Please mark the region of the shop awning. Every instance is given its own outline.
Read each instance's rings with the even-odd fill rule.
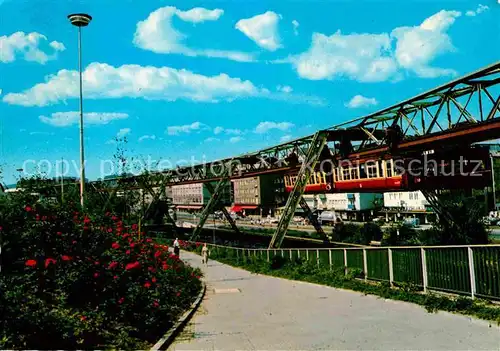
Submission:
[[[203,207],[200,205],[177,205],[176,208],[179,209],[200,209]]]
[[[244,210],[247,210],[256,209],[259,207],[255,205],[236,205],[231,208],[231,212],[240,212]]]

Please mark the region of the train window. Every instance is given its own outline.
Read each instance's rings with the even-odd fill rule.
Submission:
[[[393,165],[392,160],[386,160],[385,162],[384,160],[386,171],[386,177],[392,177],[393,175]]]
[[[324,182],[323,176],[322,172],[318,172],[316,176],[317,182],[319,184],[323,184]]]
[[[335,168],[334,171],[334,182],[339,181],[340,181],[339,174],[339,168]]]
[[[377,162],[372,162],[374,163],[368,163],[367,162],[366,167],[368,178],[377,178],[378,176],[378,166]]]
[[[349,169],[347,168],[342,168],[343,178],[343,180],[350,180],[350,178]]]
[[[362,164],[359,167],[360,179],[368,178],[367,177],[365,166],[366,165]]]
[[[351,179],[358,179],[358,169],[357,167],[355,168],[350,168],[350,173]]]

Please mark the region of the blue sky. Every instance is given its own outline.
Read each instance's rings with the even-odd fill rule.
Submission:
[[[26,164],[27,159],[51,165],[61,158],[79,163],[77,30],[65,18],[70,13],[85,12],[94,16],[91,25],[83,30],[84,100],[87,178],[99,178],[101,164],[117,151],[112,139],[118,135],[126,136],[128,154],[143,159],[149,155],[153,160],[168,160],[173,165],[179,160],[211,160],[251,151],[304,135],[374,111],[497,61],[500,28],[498,0],[466,1],[203,1],[94,1],[0,0],[1,25],[0,30],[0,164],[5,184],[14,182],[20,167],[31,173],[36,163]],[[70,166],[70,175],[77,175],[76,167]]]

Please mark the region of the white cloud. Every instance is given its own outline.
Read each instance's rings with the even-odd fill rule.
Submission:
[[[178,135],[182,133],[189,133],[193,131],[197,131],[203,129],[207,129],[208,127],[202,123],[198,122],[194,122],[192,123],[187,125],[173,126],[169,126],[167,129],[167,134],[170,135]]]
[[[292,138],[292,136],[290,135],[284,135],[286,136],[282,136],[280,139],[280,142],[286,142],[291,140]]]
[[[259,89],[250,81],[230,77],[226,74],[221,74],[214,76],[206,76],[183,69],[179,70],[167,67],[159,67],[132,65],[125,65],[117,67],[102,63],[91,63],[83,73],[83,83],[86,99],[135,98],[143,98],[147,100],[161,100],[174,101],[180,99],[209,102],[217,102],[221,100],[233,100],[240,97],[257,96],[265,96],[263,90]],[[79,97],[78,72],[62,69],[58,73],[46,77],[44,83],[40,83],[20,93],[9,93],[3,97],[3,101],[10,104],[26,106],[46,106],[70,99]]]
[[[490,9],[489,8],[489,7],[485,5],[479,4],[477,9],[475,10],[470,10],[466,12],[466,16],[468,16],[472,17],[480,14]],[[500,0],[499,0],[499,4],[500,4]]]
[[[212,137],[208,137],[210,138],[207,138],[203,141],[206,142],[213,142],[220,141],[220,139]]]
[[[345,104],[346,107],[353,108],[365,107],[374,106],[378,104],[377,100],[374,98],[368,98],[361,95],[355,95],[349,102]]]
[[[298,35],[298,31],[299,23],[297,20],[293,20],[292,22],[294,33],[294,35]]]
[[[15,61],[17,57],[20,57],[26,61],[30,61],[44,64],[49,61],[57,58],[57,53],[65,50],[65,47],[62,43],[55,41],[48,43],[47,37],[37,32],[27,33],[21,32],[17,32],[7,36],[0,36],[0,62],[7,63]]]
[[[239,135],[243,133],[240,129],[228,129],[218,126],[214,128],[214,134],[220,134],[224,132],[225,134],[230,135]]]
[[[28,134],[33,135],[53,135],[56,133],[42,132],[34,131],[36,132],[31,132]]]
[[[272,11],[268,11],[262,14],[246,19],[241,19],[236,23],[235,28],[240,31],[253,41],[259,46],[271,52],[283,47],[280,42],[280,38],[278,28],[278,23],[281,17],[281,16]]]
[[[175,14],[184,21],[195,23],[200,23],[206,21],[215,21],[219,19],[224,13],[224,11],[220,9],[210,10],[201,7],[197,7],[187,11],[176,10]]]
[[[141,136],[138,140],[140,142],[144,141],[145,140],[155,140],[156,138],[156,136],[154,135],[145,135]]]
[[[220,9],[210,10],[203,8],[195,8],[188,11],[183,11],[171,6],[167,6],[158,9],[150,13],[147,19],[137,23],[136,30],[133,40],[134,45],[145,50],[149,50],[156,53],[169,54],[181,54],[194,57],[199,56],[218,58],[224,58],[236,61],[245,62],[249,62],[254,60],[253,55],[246,53],[236,51],[232,51],[208,49],[196,49],[190,48],[184,44],[184,40],[189,36],[175,29],[172,22],[175,15],[182,20],[193,23],[201,23],[207,21],[217,21],[224,12]]]
[[[131,130],[130,128],[122,128],[122,130],[121,128],[117,134],[117,138],[121,138],[129,134],[130,134]]]
[[[57,127],[65,127],[79,123],[80,117],[80,113],[77,111],[72,111],[70,112],[59,112],[53,113],[49,116],[45,116],[43,115],[39,116],[40,121],[47,124]],[[103,125],[108,123],[114,120],[121,119],[125,119],[129,117],[129,115],[125,113],[110,113],[93,112],[89,113],[84,113],[84,125]]]
[[[256,133],[261,134],[267,133],[269,131],[273,129],[277,129],[283,131],[284,131],[288,130],[294,126],[294,124],[287,122],[280,122],[280,123],[265,121],[267,122],[260,122],[257,126],[255,130]]]
[[[444,75],[456,75],[456,71],[449,69],[428,66],[438,55],[455,50],[447,31],[457,18],[461,16],[460,12],[443,10],[425,19],[419,26],[394,28],[391,33],[361,33],[343,34],[339,31],[329,36],[319,33],[313,33],[311,46],[306,52],[283,60],[274,61],[278,63],[291,62],[300,76],[312,80],[347,78],[363,82],[375,82],[399,78],[402,70],[412,72],[421,77],[434,77]]]
[[[229,139],[230,143],[235,143],[239,142],[243,140],[243,138],[239,136],[234,136],[236,137],[232,137]]]
[[[278,85],[277,88],[277,90],[285,93],[290,93],[294,90],[289,86],[285,85],[285,86]]]

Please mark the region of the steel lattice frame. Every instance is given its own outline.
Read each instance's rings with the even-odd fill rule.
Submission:
[[[353,147],[347,155],[341,155],[336,144],[328,150],[337,158],[361,159],[366,158],[377,158],[386,153],[410,154],[446,145],[461,145],[500,138],[500,61],[489,66],[397,104],[374,113],[338,125],[321,132],[325,134],[327,142],[346,141]],[[167,179],[167,185],[227,180],[227,162],[237,162],[228,179],[234,179],[264,174],[295,171],[299,172],[312,146],[314,147],[316,134],[236,157],[154,173],[160,183]],[[401,139],[398,143],[396,149],[389,149],[386,133],[386,128],[398,126],[401,132]],[[304,189],[297,189],[293,197],[293,201],[287,203],[284,213],[290,213],[299,203]],[[279,225],[272,243],[282,240],[283,228],[288,228],[288,223]],[[291,162],[289,156],[294,153],[296,162]],[[289,222],[291,217],[285,216]]]

